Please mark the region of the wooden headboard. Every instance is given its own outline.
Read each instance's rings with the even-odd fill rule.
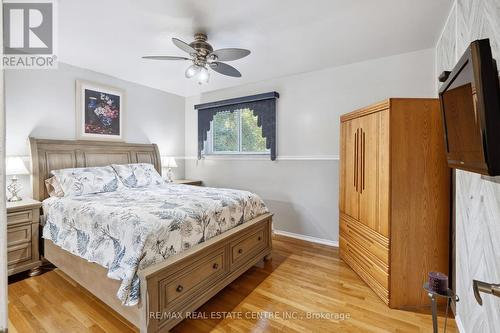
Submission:
[[[62,140],[39,139],[30,137],[30,143],[32,170],[33,196],[36,200],[44,200],[48,195],[44,181],[50,177],[50,171],[59,169],[68,168],[103,166],[113,164],[144,163],[149,163],[153,164],[158,172],[161,173],[161,160],[158,149],[157,144],[133,144],[117,142],[101,141]]]

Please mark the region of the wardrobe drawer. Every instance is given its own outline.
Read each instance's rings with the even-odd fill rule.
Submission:
[[[226,272],[225,253],[224,248],[220,248],[220,249],[200,259],[199,264],[192,269],[186,271],[182,270],[172,275],[172,277],[162,283],[162,294],[166,297],[162,300],[164,310],[170,308],[170,303],[175,300],[177,304],[192,295],[201,287],[209,283],[213,283]]]
[[[26,223],[32,223],[33,219],[33,211],[31,210],[25,210],[27,211],[22,211],[10,213],[7,214],[7,225],[19,224]]]
[[[384,287],[375,279],[368,273],[365,270],[352,255],[348,250],[341,249],[340,256],[361,278],[388,306],[389,302],[389,293],[388,289]]]
[[[9,247],[8,246],[7,253],[8,265],[12,265],[21,262],[26,261],[31,259],[31,242],[27,242],[27,243],[17,245]]]
[[[340,235],[357,247],[357,248],[362,247],[369,253],[374,255],[384,263],[387,265],[389,264],[389,252],[388,239],[365,226],[361,225],[361,223],[352,221],[341,217],[340,230]]]
[[[265,237],[264,239],[265,232],[264,228],[261,228],[255,231],[239,240],[231,243],[231,264],[237,266],[241,262],[243,263],[247,257],[256,253],[264,248],[266,244]]]
[[[340,239],[340,246],[342,251],[354,260],[363,270],[377,281],[380,285],[386,289],[388,289],[388,266],[384,267],[382,263],[378,263],[372,258],[370,258],[370,254],[366,253],[360,248],[355,247],[347,240],[341,236]]]
[[[8,227],[7,232],[7,245],[8,247],[32,241],[31,240],[31,224],[27,224],[27,225]]]

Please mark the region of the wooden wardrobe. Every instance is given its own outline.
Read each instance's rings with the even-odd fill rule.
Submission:
[[[410,308],[430,305],[429,300],[422,287],[429,271],[438,271],[448,274],[449,257],[450,183],[450,170],[447,166],[445,153],[443,128],[438,99],[420,99],[392,98],[385,101],[341,116],[340,198],[339,202],[340,230],[340,256],[374,291],[380,298],[392,308]]]

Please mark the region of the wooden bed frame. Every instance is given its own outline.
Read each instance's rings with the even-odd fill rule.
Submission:
[[[230,283],[262,259],[267,260],[271,259],[272,239],[272,214],[264,214],[192,248],[139,272],[141,284],[141,298],[138,305],[131,307],[123,306],[116,296],[120,281],[109,279],[105,268],[97,264],[89,262],[62,249],[48,240],[44,240],[44,257],[55,265],[62,271],[136,326],[143,332],[167,332],[184,318],[190,312],[194,311]],[[44,181],[49,178],[51,170],[66,168],[100,166],[116,163],[152,163],[160,173],[161,165],[158,149],[155,144],[132,144],[116,142],[60,140],[53,140],[30,138],[33,180],[33,197],[41,201],[48,197]]]

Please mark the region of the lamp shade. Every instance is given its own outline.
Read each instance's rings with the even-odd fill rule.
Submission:
[[[177,164],[174,157],[163,156],[161,159],[162,159],[162,167],[165,168],[177,168]]]
[[[13,157],[7,157],[6,162],[6,175],[25,175],[29,174],[29,172],[20,156],[15,156]]]

